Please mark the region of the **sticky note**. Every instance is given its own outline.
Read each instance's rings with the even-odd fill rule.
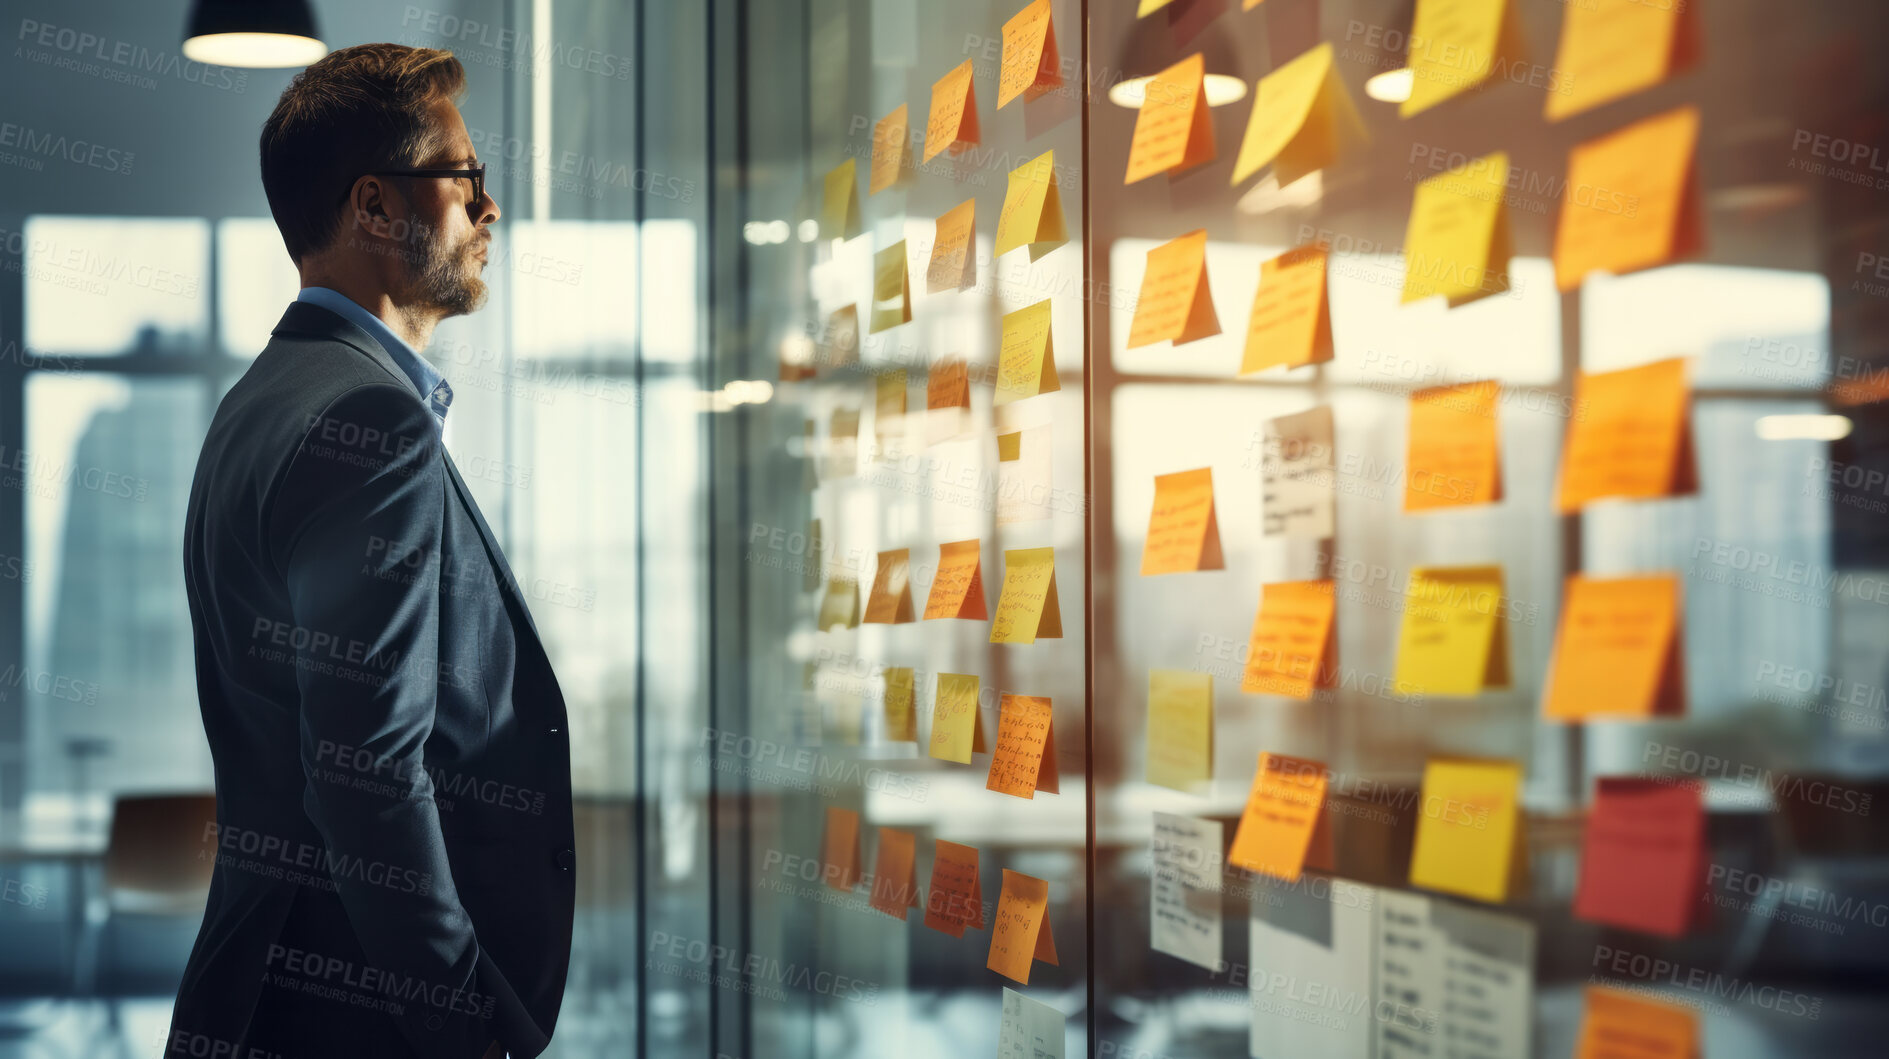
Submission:
[[[1681,588],[1676,574],[1596,579],[1576,574],[1567,579],[1552,663],[1543,696],[1543,716],[1561,721],[1605,716],[1646,717],[1680,715],[1684,707],[1683,639],[1681,632]]]
[[[1060,638],[1062,634],[1058,596],[1056,588],[1053,547],[1006,550],[1004,580],[989,642],[1000,643],[1030,644],[1039,638]]]
[[[858,431],[860,412],[857,408],[841,408],[834,410],[830,418],[824,476],[829,479],[853,476],[857,471],[858,449]]]
[[[1562,291],[1574,290],[1591,271],[1622,274],[1653,267],[1695,254],[1702,246],[1702,224],[1694,169],[1700,119],[1698,108],[1686,106],[1654,116],[1575,147],[1570,155],[1564,197],[1555,235],[1554,262],[1557,287]]]
[[[1550,81],[1543,114],[1553,122],[1655,86],[1696,63],[1699,51],[1700,26],[1695,3],[1648,4],[1641,0],[1587,0],[1566,5],[1554,68],[1558,76]]]
[[[1027,245],[1031,261],[1036,260],[1067,241],[1053,149],[1011,171],[995,237],[994,254],[1000,255]]]
[[[1370,142],[1368,133],[1354,103],[1334,71],[1333,46],[1327,41],[1305,52],[1260,78],[1255,89],[1253,107],[1230,182],[1236,186],[1271,163],[1279,186],[1287,186],[1307,174],[1331,166]]]
[[[972,61],[967,59],[933,84],[923,159],[928,162],[938,155],[961,144],[975,145],[980,142],[978,119],[976,110]]]
[[[817,625],[821,631],[837,627],[852,628],[860,623],[858,586],[856,581],[846,578],[832,578],[827,581],[826,592],[821,604]]]
[[[879,552],[876,573],[869,595],[864,619],[866,623],[885,624],[913,622],[913,605],[909,575],[909,549],[893,549]]]
[[[878,830],[878,843],[869,901],[870,907],[904,921],[908,908],[919,907],[918,890],[915,878],[915,838],[911,832],[881,826]]]
[[[1506,206],[1509,163],[1506,152],[1495,152],[1424,180],[1416,188],[1405,241],[1405,273],[1400,303],[1408,303],[1441,293],[1453,308],[1509,289],[1510,234]]]
[[[929,757],[969,764],[972,754],[986,750],[979,708],[979,678],[975,675],[939,673],[937,681],[928,752]]]
[[[1510,681],[1502,567],[1490,566],[1412,568],[1408,580],[1394,682],[1400,694],[1453,697],[1473,697],[1486,688],[1507,687]]]
[[[1211,467],[1155,476],[1155,495],[1143,552],[1141,576],[1224,569],[1215,511]]]
[[[1201,228],[1149,251],[1127,343],[1129,349],[1169,340],[1178,344],[1221,333],[1208,288],[1205,258],[1207,231]]]
[[[1399,1001],[1377,1018],[1378,1059],[1417,1059],[1454,1052],[1436,1043],[1474,1041],[1473,1053],[1484,1058],[1532,1055],[1535,969],[1535,928],[1528,920],[1426,895],[1384,890],[1379,891],[1378,995]]]
[[[1503,499],[1499,456],[1498,383],[1488,380],[1426,388],[1410,395],[1407,452],[1403,511],[1412,512],[1485,504]]]
[[[874,256],[874,302],[871,316],[869,333],[876,333],[910,321],[911,317],[909,271],[907,265],[905,240],[901,240],[876,252]]]
[[[1004,694],[1000,700],[999,730],[987,778],[987,789],[1030,800],[1038,790],[1057,793],[1058,773],[1053,735],[1052,703],[1049,697]]]
[[[823,204],[819,227],[822,236],[831,239],[849,239],[863,232],[857,193],[856,164],[854,159],[849,158],[826,174],[824,181]]]
[[[915,673],[912,667],[886,667],[883,674],[884,684],[883,714],[885,725],[885,739],[889,742],[916,742],[915,687]]]
[[[986,967],[1027,986],[1034,961],[1041,960],[1057,966],[1058,961],[1048,914],[1048,885],[1044,880],[1003,868],[1003,879]]]
[[[979,867],[979,851],[975,848],[937,838],[926,908],[925,925],[961,938],[964,928],[983,929],[985,924]]]
[[[1280,695],[1302,700],[1310,699],[1315,689],[1330,684],[1330,664],[1336,603],[1334,582],[1330,580],[1293,581],[1264,584],[1250,637],[1241,688],[1246,693]]]
[[[1693,493],[1697,488],[1697,474],[1690,422],[1690,398],[1684,358],[1674,358],[1614,372],[1581,373],[1577,378],[1566,443],[1563,448],[1556,507],[1566,514],[1603,498],[1649,499]]]
[[[1214,725],[1212,674],[1183,670],[1151,669],[1149,676],[1146,739],[1146,779],[1149,783],[1191,793],[1212,779]]]
[[[1592,986],[1584,990],[1585,1005],[1574,1059],[1697,1059],[1700,1053],[1697,1013],[1682,1005],[1654,999],[1637,993]]]
[[[817,348],[817,365],[830,368],[858,362],[859,337],[857,304],[849,304],[829,314],[822,329],[820,342]]]
[[[1258,755],[1255,777],[1227,859],[1233,865],[1291,882],[1298,879],[1312,845],[1313,834],[1323,826],[1325,797],[1328,781],[1325,767],[1317,761],[1263,752]]]
[[[1215,972],[1223,968],[1221,862],[1223,826],[1218,821],[1154,812],[1150,849],[1150,947]]]
[[[996,1059],[1063,1059],[1066,1021],[1062,1012],[1006,987],[1003,992],[1002,1013]],[[1046,6],[1049,0],[1038,0]]]
[[[1521,767],[1513,762],[1432,759],[1426,765],[1410,875],[1410,884],[1489,902],[1506,901],[1512,884],[1520,880],[1524,857],[1519,802]]]
[[[862,869],[859,842],[860,819],[856,811],[830,806],[825,809],[825,826],[822,850],[822,874],[826,885],[830,888],[845,891],[852,891],[859,882]]]
[[[1055,368],[1051,328],[1050,299],[1045,299],[1030,306],[1005,314],[1002,319],[999,366],[993,404],[998,407],[1027,397],[1060,390],[1060,383]]]
[[[1380,1004],[1371,987],[1375,910],[1381,891],[1336,877],[1318,886],[1277,882],[1263,876],[1254,878],[1249,909],[1249,1055],[1280,1059],[1371,1056],[1372,1017],[1337,1016],[1337,1010],[1370,1010]]]
[[[1573,914],[1583,920],[1674,938],[1682,936],[1700,919],[1706,879],[1706,819],[1700,783],[1693,780],[1670,781],[1623,777],[1599,777],[1585,829]]]
[[[975,230],[975,198],[966,200],[939,217],[936,223],[935,236],[927,271],[927,293],[963,290],[976,284]]]
[[[903,369],[875,373],[874,378],[874,434],[883,441],[899,433],[903,428],[903,420],[907,410],[907,374]]]
[[[1267,420],[1263,427],[1262,476],[1262,536],[1329,538],[1335,535],[1335,503],[1336,481],[1333,420],[1330,406],[1319,406],[1302,412]]]
[[[1166,7],[1173,0],[1139,0],[1137,18],[1145,17]]]
[[[981,578],[981,541],[976,539],[941,544],[941,554],[924,615],[925,620],[959,618],[983,620],[987,617],[984,589]]]
[[[1002,63],[999,80],[998,110],[1021,96],[1028,102],[1061,84],[1060,62],[1054,32],[1050,0],[1033,0],[1003,25]]]
[[[1033,427],[997,435],[999,457],[996,508],[996,521],[999,525],[1048,519],[1052,515],[1051,440],[1049,427]]]
[[[1506,70],[1523,60],[1522,36],[1509,0],[1418,0],[1410,29],[1408,64],[1414,76],[1410,94],[1400,105],[1400,116],[1407,118],[1483,84],[1497,69]]]
[[[1144,98],[1137,115],[1124,184],[1131,184],[1159,173],[1177,174],[1216,158],[1212,124],[1204,92],[1204,54],[1197,53],[1158,73],[1146,84]]]
[[[1334,354],[1327,288],[1328,254],[1324,248],[1309,244],[1263,262],[1249,320],[1246,340],[1239,374],[1244,375],[1279,366],[1293,367],[1332,360]]]
[[[869,174],[869,196],[893,187],[904,180],[909,161],[910,132],[907,105],[901,104],[876,123],[874,128],[872,161]]]

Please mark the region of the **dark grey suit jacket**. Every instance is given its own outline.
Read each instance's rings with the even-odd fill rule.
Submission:
[[[215,763],[218,827],[203,836],[203,855],[217,860],[206,913],[175,1007],[167,1055],[311,1059],[379,1056],[476,1057],[496,1038],[515,1056],[536,1056],[549,1044],[569,965],[575,863],[565,703],[516,581],[415,388],[376,341],[354,324],[314,304],[289,306],[261,355],[220,404],[203,447],[189,499],[184,560],[202,718]]]

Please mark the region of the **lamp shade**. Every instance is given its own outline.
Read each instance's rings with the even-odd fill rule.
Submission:
[[[308,0],[194,0],[182,48],[184,55],[195,61],[224,66],[257,68],[305,66],[323,57],[328,50],[318,37]]]

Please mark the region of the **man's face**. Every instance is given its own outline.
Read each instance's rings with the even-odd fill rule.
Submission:
[[[447,316],[466,315],[482,305],[488,291],[481,278],[492,237],[490,227],[499,217],[498,205],[488,194],[473,201],[473,182],[469,179],[413,178],[403,181],[410,196],[412,228],[411,252],[402,256],[406,273],[405,303],[414,307],[440,310]],[[437,150],[415,168],[461,168],[473,164],[477,158],[461,115],[450,101],[441,100],[433,106],[433,123],[442,132]]]

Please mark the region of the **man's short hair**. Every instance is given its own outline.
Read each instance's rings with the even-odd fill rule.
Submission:
[[[379,169],[418,167],[437,147],[438,130],[428,111],[439,100],[457,101],[465,87],[464,68],[450,51],[376,42],[336,50],[295,75],[263,127],[260,142],[261,175],[270,208],[292,260],[329,247],[341,228],[345,194],[360,176]]]

